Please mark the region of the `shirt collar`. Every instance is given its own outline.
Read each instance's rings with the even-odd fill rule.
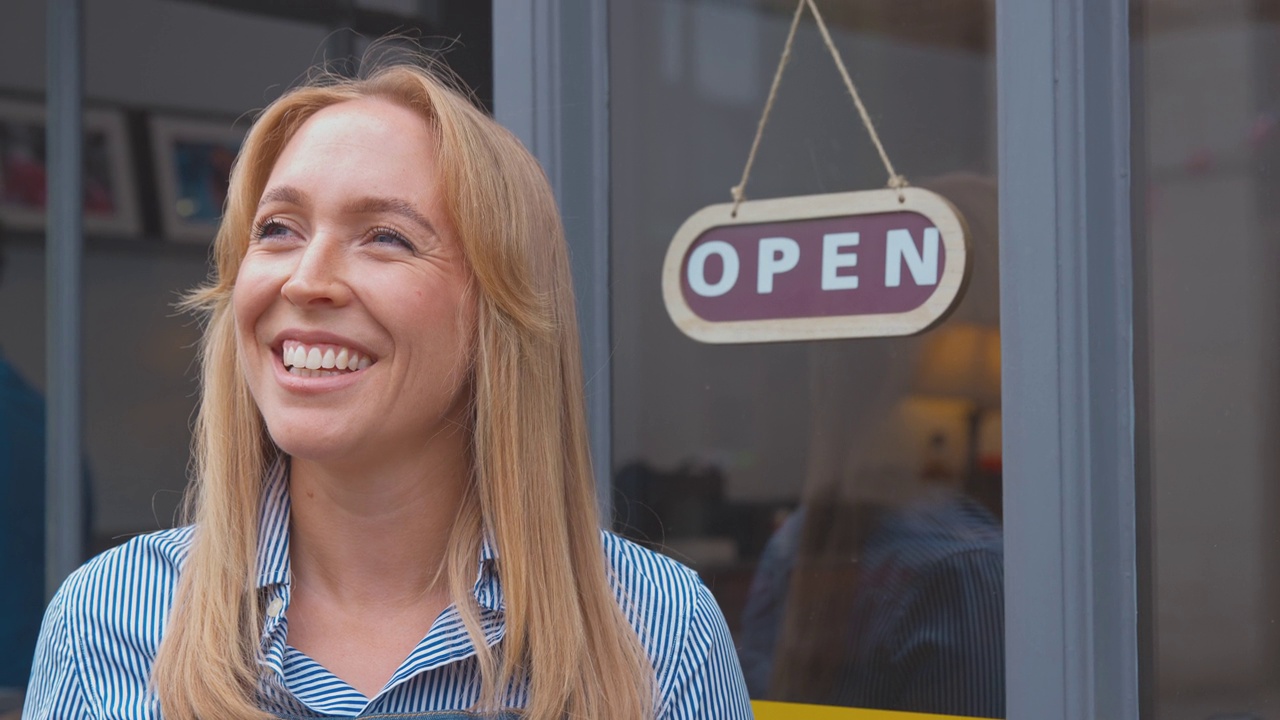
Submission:
[[[257,577],[257,588],[262,589],[277,585],[288,585],[290,578],[289,528],[290,512],[290,500],[288,490],[288,460],[282,456],[273,463],[265,479],[259,529]]]
[[[505,601],[498,573],[496,548],[487,530],[482,536],[476,581],[473,587],[473,595],[481,609],[501,613],[505,611]]]

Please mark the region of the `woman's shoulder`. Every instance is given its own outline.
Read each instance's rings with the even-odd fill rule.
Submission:
[[[51,602],[45,616],[37,646],[27,700],[29,717],[38,718],[100,716],[104,706],[140,709],[129,717],[152,717],[156,715],[154,699],[149,692],[149,675],[172,600],[178,577],[190,544],[191,528],[180,528],[138,536],[89,560],[65,579]]]
[[[57,595],[57,604],[66,622],[91,636],[103,631],[128,635],[157,633],[167,614],[180,572],[189,551],[193,528],[188,526],[139,535],[90,559],[64,581]]]
[[[691,609],[705,588],[697,573],[677,560],[645,547],[606,530],[603,535],[606,557],[616,583],[634,601],[663,602],[669,604],[686,605]]]
[[[68,578],[68,582],[74,580],[80,584],[105,580],[119,573],[138,573],[149,574],[155,572],[178,571],[185,562],[192,540],[194,526],[184,526],[176,528],[140,534],[91,558]]]
[[[690,634],[699,632],[702,625],[721,619],[719,607],[711,593],[695,571],[674,559],[609,532],[603,534],[606,554],[616,592],[630,621],[637,629],[660,665],[666,655],[677,652],[688,643]]]
[[[678,561],[606,531],[604,544],[616,590],[625,613],[638,634],[654,666],[659,698],[658,716],[664,717],[752,718],[745,684],[732,640],[722,613],[713,595],[695,572]]]

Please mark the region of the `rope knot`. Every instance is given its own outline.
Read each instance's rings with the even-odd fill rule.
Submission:
[[[887,184],[890,189],[900,190],[909,186],[909,183],[905,177],[905,176],[898,174],[893,174],[890,178]]]

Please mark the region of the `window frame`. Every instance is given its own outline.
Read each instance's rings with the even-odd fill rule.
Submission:
[[[494,116],[529,148],[544,168],[561,209],[569,249],[581,341],[590,445],[602,517],[612,517],[611,440],[612,393],[610,312],[609,199],[608,17],[606,0],[492,0],[493,38]]]
[[[1053,720],[1138,719],[1140,710],[1134,375],[1133,257],[1131,237],[1129,8],[1126,0],[1060,0],[1050,3],[998,0],[996,18],[1003,380],[1007,687],[1009,717]]]

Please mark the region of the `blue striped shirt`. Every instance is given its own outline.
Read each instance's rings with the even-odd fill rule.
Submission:
[[[148,686],[150,671],[172,603],[174,591],[192,539],[192,528],[186,527],[140,536],[91,560],[66,580],[45,613],[23,717],[27,719],[61,718],[160,718],[158,703]],[[267,479],[260,535],[257,586],[267,611],[261,633],[264,710],[287,717],[345,717],[464,710],[478,702],[480,685],[474,647],[455,606],[447,608],[378,694],[369,698],[287,643],[287,610],[290,599],[288,474],[281,465]],[[603,544],[617,593],[627,598],[628,617],[646,648],[656,672],[658,718],[748,718],[752,716],[742,675],[726,623],[713,597],[691,569],[607,532]],[[486,542],[482,547],[474,593],[486,642],[496,644],[503,638],[505,605],[493,547]],[[524,707],[525,687],[516,686],[507,700],[512,708]]]

